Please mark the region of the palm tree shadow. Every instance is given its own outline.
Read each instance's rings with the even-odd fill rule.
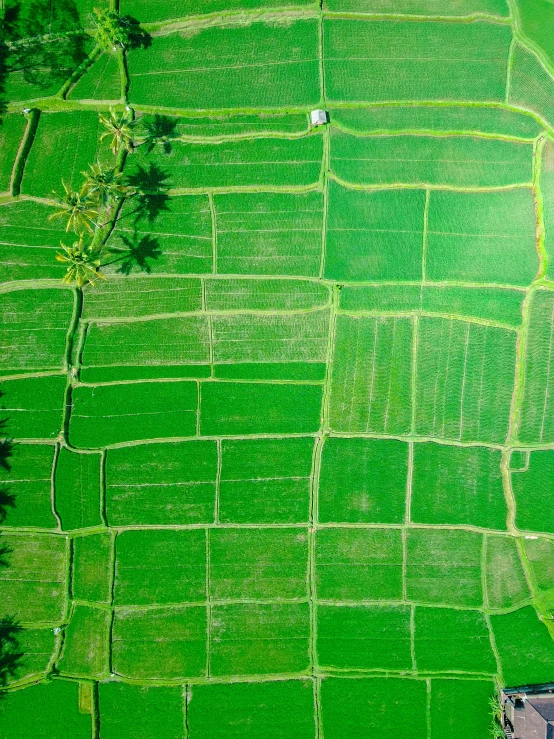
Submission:
[[[122,255],[107,264],[120,263],[118,273],[128,276],[135,268],[148,274],[152,273],[152,266],[151,262],[159,259],[162,253],[158,240],[152,236],[145,235],[138,239],[138,234],[134,232],[132,238],[119,236],[123,246],[115,246],[110,249],[111,253]]]
[[[143,125],[145,132],[144,144],[146,144],[146,151],[150,154],[157,145],[161,144],[165,154],[169,155],[172,151],[171,139],[177,138],[179,134],[177,130],[178,119],[163,115],[155,114],[152,118],[148,117],[143,119]]]
[[[163,211],[169,211],[168,203],[170,198],[167,193],[169,186],[167,182],[170,176],[154,163],[150,162],[147,168],[139,164],[135,172],[127,177],[126,183],[129,188],[134,191],[137,205],[133,212],[135,224],[139,221],[146,218],[151,224]]]

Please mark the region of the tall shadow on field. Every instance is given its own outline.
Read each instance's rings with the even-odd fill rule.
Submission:
[[[157,145],[161,145],[165,154],[169,155],[172,151],[172,147],[171,140],[177,138],[179,134],[177,130],[177,126],[178,120],[164,115],[156,114],[151,118],[146,118],[142,124],[145,137],[143,143],[146,147],[147,152],[150,154]]]
[[[0,618],[0,700],[4,695],[3,690],[11,679],[15,677],[24,655],[19,646],[18,635],[23,629],[13,616],[6,615]],[[4,406],[1,404],[0,429],[0,475],[8,473],[11,469],[10,459],[12,455],[14,445],[12,440],[7,435],[9,423],[4,414]],[[0,487],[0,523],[3,523],[7,515],[7,508],[15,508],[15,496],[10,493],[7,485],[3,483]],[[9,556],[13,550],[3,541],[0,532],[0,568],[9,566]],[[0,399],[5,395],[0,388]]]
[[[151,224],[163,211],[169,211],[168,202],[170,198],[168,194],[169,186],[167,182],[170,176],[154,163],[150,162],[147,168],[138,164],[136,171],[127,177],[126,184],[136,194],[132,197],[137,207],[132,211],[136,222],[147,218]]]

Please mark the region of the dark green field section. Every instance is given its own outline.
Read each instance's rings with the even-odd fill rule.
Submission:
[[[120,0],[118,10],[139,20],[148,34],[130,50],[102,51],[91,37],[94,7],[108,8],[107,0],[4,1],[9,15],[0,52],[0,609],[2,627],[15,623],[18,657],[0,699],[1,739],[352,739],[357,738],[484,739],[491,734],[491,698],[499,687],[554,682],[554,534],[554,49],[547,21],[554,12],[544,0]],[[54,256],[78,238],[56,214],[65,185],[78,192],[94,163],[119,168],[126,188],[100,225],[108,253],[100,281],[82,288],[60,283],[66,269]],[[101,117],[126,110],[135,143],[115,157]],[[329,114],[327,125],[312,126],[309,112],[321,108]],[[3,649],[12,645],[0,633],[0,687],[3,679]]]

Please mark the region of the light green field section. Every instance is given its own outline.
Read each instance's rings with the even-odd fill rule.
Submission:
[[[120,274],[162,272],[173,274],[194,274],[211,272],[213,259],[211,219],[208,199],[201,195],[169,197],[163,192],[156,192],[157,184],[166,177],[166,172],[152,163],[148,167],[141,164],[135,169],[133,182],[141,183],[145,189],[153,188],[153,194],[142,196],[139,202],[128,200],[124,203],[110,242],[111,246],[122,251],[115,252],[106,273]]]
[[[205,674],[206,663],[206,608],[197,606],[190,606],[182,608],[168,608],[164,607],[141,610],[118,609],[115,614],[112,630],[112,666],[119,675],[132,679],[147,680],[158,679],[169,680],[188,676],[193,677]],[[172,635],[160,642],[160,634]]]
[[[0,468],[0,479],[8,494],[13,496],[13,506],[4,506],[6,513],[4,524],[11,527],[23,526],[28,527],[57,528],[57,521],[52,510],[51,489],[51,482],[54,453],[54,446],[16,444],[10,451],[9,459]]]
[[[431,16],[469,16],[477,14],[487,14],[504,17],[510,13],[505,0],[453,0],[404,0],[396,1],[390,0],[324,0],[324,7],[337,12],[352,12],[382,14],[396,14]]]
[[[516,504],[516,526],[523,530],[554,532],[554,522],[550,516],[545,516],[545,510],[548,510],[554,489],[554,450],[538,450],[530,452],[528,469],[524,471],[511,472],[511,484]]]
[[[545,605],[549,608],[554,596],[553,579],[554,560],[553,556],[554,550],[554,544],[552,540],[546,538],[538,537],[535,539],[526,539],[524,543],[525,555],[530,566],[534,582],[539,594],[541,605]]]
[[[472,706],[464,723],[464,730],[470,739],[479,739],[487,735],[490,730],[491,721],[490,710],[490,701],[495,692],[494,682],[483,680],[456,679],[432,680],[431,685],[430,708],[430,724],[432,737],[449,737],[456,729],[456,708],[462,700],[466,705]]]
[[[313,438],[289,438],[238,440],[223,440],[218,511],[220,521],[224,523],[278,523],[282,524],[308,522],[313,448]]]
[[[106,506],[108,521],[111,526],[191,524],[212,522],[214,518],[217,467],[218,463],[216,442],[203,440],[176,444],[168,443],[130,446],[125,448],[109,450],[106,463]]]
[[[2,369],[11,372],[21,372],[33,370],[64,370],[66,340],[73,311],[73,294],[68,290],[46,289],[44,290],[18,290],[3,295],[0,311],[0,343],[3,349],[3,358]]]
[[[509,608],[520,605],[530,597],[529,589],[518,551],[515,538],[496,536],[487,536],[486,541],[486,600],[490,608],[500,609]]]
[[[537,114],[551,126],[554,121],[554,106],[552,102],[552,96],[554,92],[554,81],[536,56],[519,44],[515,46],[510,78],[510,90],[509,99],[512,104],[532,111]]]
[[[515,367],[516,336],[514,332],[494,327],[456,320],[422,317],[419,324],[416,374],[415,427],[417,435],[476,442],[503,443],[507,435]]]
[[[266,312],[295,311],[305,311],[326,307],[331,299],[328,287],[314,281],[303,280],[241,279],[221,279],[205,280],[206,309],[212,311],[262,311]]]
[[[55,491],[55,507],[65,530],[78,529],[102,525],[100,496],[101,474],[101,462],[99,454],[79,454],[62,447],[57,458],[54,483]]]
[[[325,263],[325,276],[330,279],[360,281],[379,280],[420,280],[422,276],[422,267],[425,196],[424,191],[398,190],[368,191],[348,190],[331,180],[329,195]]]
[[[240,604],[219,605],[212,607],[210,670],[214,676],[229,675],[251,675],[296,673],[305,672],[309,664],[309,643],[310,627],[308,603],[244,603]]]
[[[408,445],[400,441],[388,439],[338,438],[332,436],[324,443],[319,484],[319,522],[375,523],[402,523],[405,514],[408,464]]]
[[[408,135],[360,137],[333,131],[331,135],[331,171],[342,181],[355,185],[390,185],[398,183],[454,187],[496,187],[518,184],[530,184],[532,180],[532,146],[528,143],[520,143],[494,139],[465,136],[422,136]]]
[[[426,604],[447,605],[461,607],[480,607],[483,601],[481,567],[483,543],[483,537],[476,533],[460,530],[430,529],[410,529],[407,534],[407,554],[406,577],[407,599]]]
[[[64,739],[90,739],[92,728],[91,715],[79,712],[79,683],[57,679],[49,682],[33,686],[26,690],[15,691],[8,694],[2,708],[2,723],[6,739],[19,739],[26,734],[41,739],[49,739],[54,736]]]
[[[427,443],[414,445],[411,509],[411,520],[416,523],[462,525],[469,525],[499,530],[506,528],[507,510],[503,492],[500,451],[477,447],[460,447]],[[455,489],[455,495],[450,494]]]
[[[353,432],[372,432],[386,434],[409,434],[411,423],[411,360],[413,337],[413,321],[405,318],[388,318],[356,317],[340,315],[337,319],[331,386],[330,415],[330,426],[334,431]]]
[[[415,611],[414,627],[415,659],[419,672],[456,672],[483,673],[493,675],[497,672],[497,666],[491,645],[491,637],[487,623],[483,614],[477,611],[467,611],[455,609],[417,607]],[[456,639],[451,638],[455,632]]]
[[[134,50],[129,56],[129,69],[131,81],[131,100],[137,104],[160,105],[181,108],[219,109],[246,108],[272,108],[314,105],[320,98],[319,71],[318,26],[315,19],[284,23],[255,23],[226,27],[209,27],[191,36],[177,34],[153,37],[151,48]]]
[[[22,655],[13,677],[18,681],[40,680],[46,676],[51,668],[54,654],[57,650],[59,637],[55,634],[53,629],[26,629],[19,632],[17,637]]]
[[[12,172],[18,151],[27,123],[25,116],[14,114],[5,116],[2,119],[0,129],[0,192],[9,192]]]
[[[121,97],[121,84],[120,69],[117,56],[109,54],[103,54],[95,61],[87,71],[77,82],[68,95],[69,99],[82,100],[111,100],[118,101]]]
[[[241,139],[218,142],[187,143],[177,142],[173,144],[170,155],[157,150],[150,154],[139,148],[134,161],[137,165],[129,169],[130,179],[135,180],[137,175],[148,183],[148,175],[161,175],[165,185],[174,188],[210,189],[219,188],[228,190],[245,187],[308,187],[316,185],[320,177],[323,148],[322,136],[317,134],[295,139],[273,138],[261,138]]]
[[[101,603],[108,603],[111,598],[111,575],[110,560],[113,542],[111,534],[105,532],[74,538],[72,542],[73,548],[72,567],[72,596],[77,600]]]
[[[98,685],[98,701],[102,719],[102,732],[106,739],[184,739],[184,697],[182,688],[161,686],[145,687],[118,682],[105,682]],[[159,720],[161,714],[164,720],[162,725]]]
[[[203,602],[206,597],[206,532],[202,530],[132,530],[120,532],[116,540],[116,550],[114,596],[115,606],[142,605],[159,605],[169,603],[186,603]]]
[[[61,674],[70,676],[93,679],[107,675],[109,671],[108,654],[108,647],[111,616],[110,612],[104,609],[81,605],[76,605],[71,615],[69,623],[65,630],[64,646],[57,666]]]
[[[505,96],[506,75],[511,29],[505,26],[476,22],[469,25],[443,22],[437,24],[397,20],[393,23],[381,20],[364,21],[358,20],[326,19],[324,23],[325,33],[325,53],[324,60],[326,93],[330,101],[352,101],[356,102],[434,100],[474,100],[503,101]]]
[[[308,542],[307,533],[294,529],[287,530],[273,529],[217,529],[210,532],[210,596],[216,600],[295,600],[307,598]]]
[[[525,370],[518,436],[521,442],[533,444],[539,443],[546,444],[554,440],[554,295],[549,292],[537,291],[533,296],[530,309],[530,320],[525,351]]]
[[[0,228],[1,232],[0,277],[3,281],[44,278],[53,278],[60,279],[63,275],[63,266],[55,262],[55,250],[59,248],[62,238],[66,244],[71,243],[62,225],[48,220],[53,211],[51,207],[42,203],[27,201],[13,201],[0,205]]]
[[[2,542],[10,547],[9,560],[0,573],[0,596],[7,612],[20,623],[28,625],[58,625],[63,621],[66,605],[68,543],[66,535],[44,534],[4,533]]]
[[[312,685],[309,680],[233,683],[223,684],[199,685],[193,687],[187,709],[187,721],[190,739],[257,739],[260,735],[267,739],[312,739],[314,728],[313,724],[314,698]],[[218,705],[217,716],[214,715],[213,705]]]
[[[224,114],[215,113],[186,116],[163,116],[164,120],[169,120],[174,128],[175,137],[182,136],[196,137],[255,136],[266,134],[291,134],[308,133],[308,116],[304,113],[265,112],[261,113]],[[160,118],[156,119],[156,115],[143,114],[138,119],[140,123],[146,130]],[[171,149],[173,135],[168,142]]]
[[[430,193],[427,231],[426,276],[431,280],[450,280],[517,285],[523,285],[531,283],[538,269],[533,194],[530,189],[518,189],[504,192],[471,193],[435,192]]]
[[[27,160],[21,187],[24,194],[52,199],[55,192],[59,197],[64,193],[62,180],[74,190],[78,190],[82,183],[82,172],[88,170],[88,165],[92,163],[100,156],[98,139],[101,132],[98,116],[95,112],[83,111],[64,113],[41,114],[33,146]]]
[[[452,104],[446,105],[414,104],[406,105],[392,104],[390,105],[378,105],[356,108],[337,108],[330,111],[333,125],[350,132],[362,134],[372,133],[439,132],[454,134],[487,134],[535,140],[540,134],[543,128],[531,115],[495,107],[468,107]]]
[[[322,246],[323,210],[323,194],[315,191],[304,194],[280,193],[238,193],[214,196],[217,228],[217,272],[222,273],[236,274],[293,275],[319,276]]]
[[[122,0],[120,9],[122,13],[127,13],[141,18],[143,23],[153,23],[181,18],[183,16],[234,11],[243,11],[260,9],[271,9],[307,6],[315,6],[315,0],[188,0],[184,8],[181,0],[155,0],[144,7],[141,0]]]
[[[554,238],[552,235],[552,229],[554,225],[554,147],[553,143],[550,139],[546,139],[542,152],[541,167],[540,188],[543,199],[543,214],[545,229],[545,248],[548,256],[547,271],[547,276],[552,279],[554,272],[554,266],[553,262],[554,252]]]
[[[34,377],[4,380],[2,384],[3,399],[2,404],[2,409],[9,419],[10,437],[18,439],[40,439],[51,440],[57,437],[61,430],[66,378],[63,374],[54,376]]]
[[[326,601],[402,600],[402,568],[403,552],[401,531],[390,529],[321,528],[317,533],[316,546],[316,577],[318,600]]]
[[[403,606],[323,606],[319,605],[318,610],[318,626],[317,645],[319,662],[324,668],[359,669],[387,669],[397,671],[411,669],[411,646],[410,607]]]

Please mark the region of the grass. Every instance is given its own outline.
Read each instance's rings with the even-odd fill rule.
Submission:
[[[503,0],[327,0],[323,3],[250,0],[186,4],[157,0],[142,13],[135,0],[120,0],[120,10],[146,22],[152,39],[121,58],[104,54],[79,67],[92,42],[51,61],[52,38],[34,40],[55,75],[12,73],[2,82],[9,110],[0,129],[1,324],[0,597],[22,630],[10,632],[17,648],[2,705],[6,739],[21,735],[70,739],[339,739],[367,734],[381,739],[406,724],[417,739],[454,736],[459,705],[471,706],[464,728],[469,739],[483,739],[491,728],[490,700],[499,685],[552,681],[553,529],[546,514],[553,487],[551,223],[553,72],[526,15],[522,22]],[[62,286],[54,256],[65,231],[49,219],[62,178],[76,189],[90,163],[112,161],[98,137],[115,100],[119,112],[130,101],[137,147],[117,161],[136,196],[123,198],[99,235],[112,249],[105,282],[79,289]],[[311,131],[307,119],[312,106],[330,110],[330,126]],[[73,16],[86,24],[91,2],[80,1]],[[32,107],[33,127],[19,112]]]

